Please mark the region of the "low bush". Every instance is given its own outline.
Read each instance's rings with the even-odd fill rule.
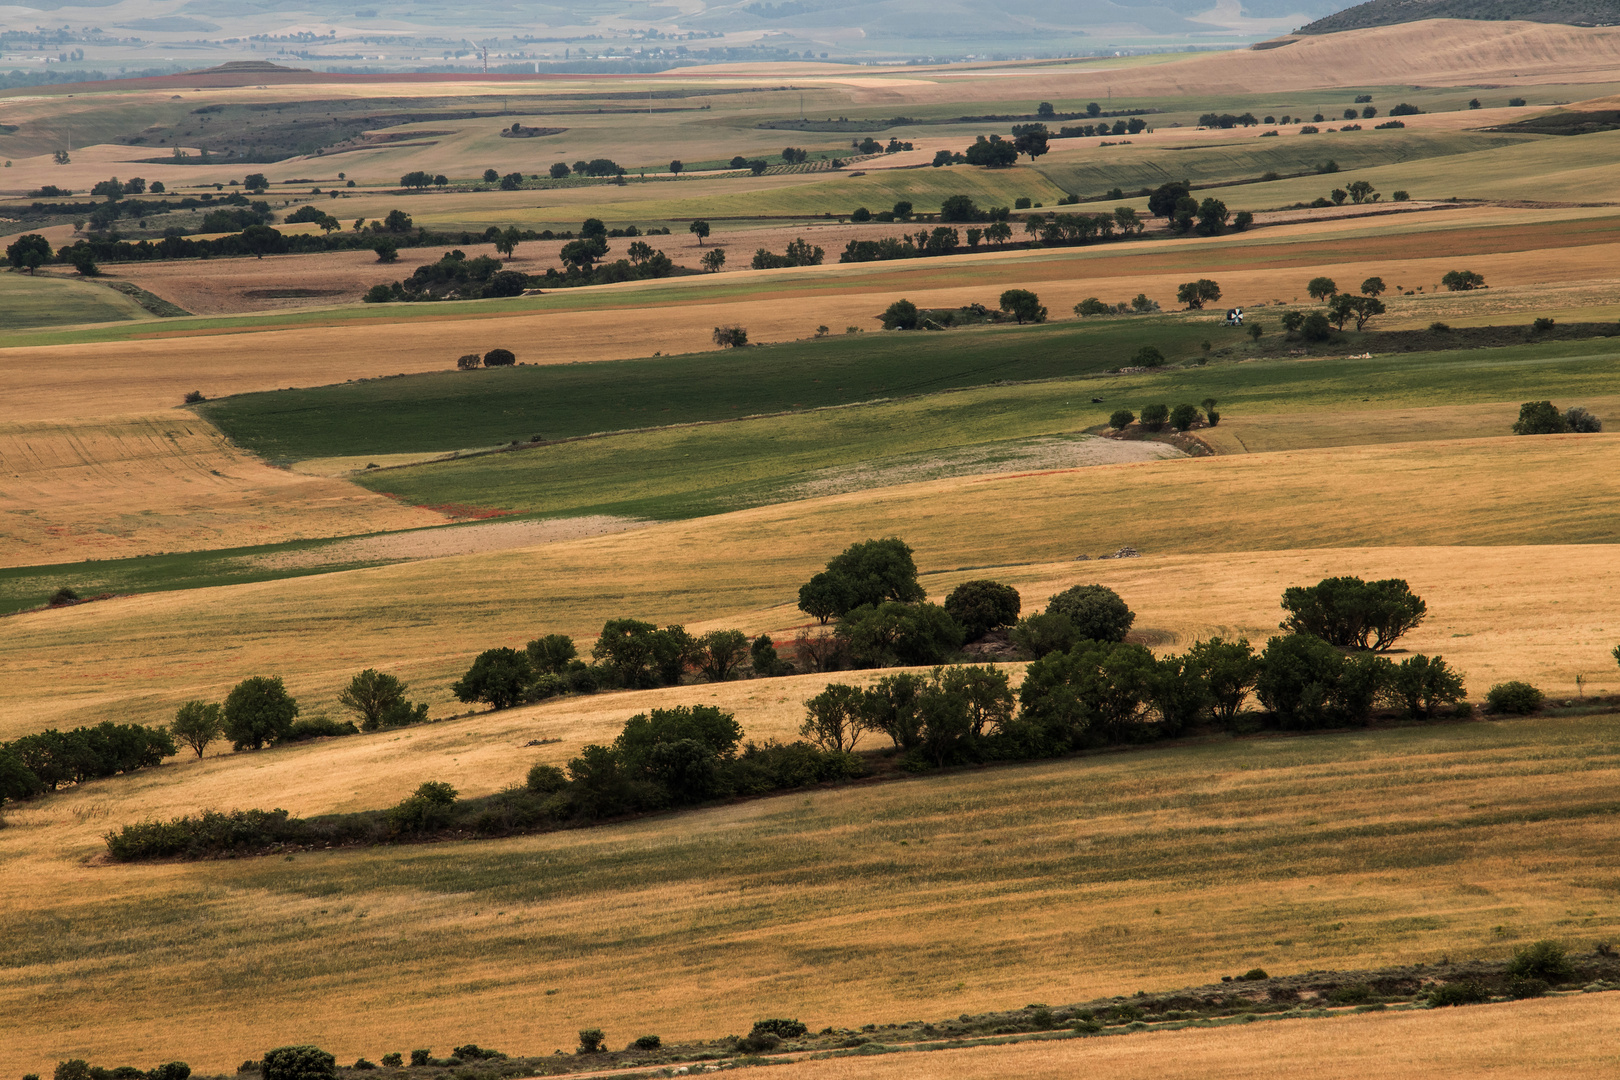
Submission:
[[[1546,696],[1538,688],[1521,681],[1509,681],[1492,686],[1486,695],[1487,710],[1492,713],[1499,714],[1528,715],[1540,709]]]
[[[411,1065],[418,1067],[427,1065],[432,1057],[431,1049],[417,1049],[410,1052],[410,1059]]]
[[[393,1068],[398,1068],[403,1066],[403,1059],[401,1054],[397,1052],[391,1052],[383,1055],[381,1059],[381,1063],[384,1067]]]
[[[660,1036],[655,1034],[649,1034],[637,1037],[631,1045],[631,1048],[644,1051],[652,1051],[660,1049],[662,1045]]]
[[[516,362],[514,353],[504,348],[495,348],[485,353],[483,357],[484,367],[513,366]]]
[[[1555,982],[1570,978],[1575,972],[1563,945],[1555,940],[1543,939],[1517,949],[1506,969],[1509,975],[1517,977],[1543,979]]]
[[[338,737],[358,734],[360,729],[351,722],[340,722],[327,717],[314,717],[306,719],[294,721],[285,734],[276,740],[275,745],[281,745],[306,741],[317,738]]]
[[[475,1044],[470,1044],[453,1048],[451,1052],[453,1057],[466,1061],[479,1061],[504,1060],[509,1056],[502,1052],[490,1049],[482,1048]]]
[[[800,1038],[808,1033],[807,1025],[795,1019],[765,1019],[755,1022],[752,1029],[753,1033],[765,1032],[786,1039]]]
[[[1168,420],[1169,414],[1168,406],[1161,404],[1151,404],[1143,407],[1141,414],[1141,425],[1144,430],[1152,432],[1159,432]]]
[[[336,1062],[333,1055],[311,1045],[279,1047],[265,1053],[261,1065],[262,1080],[337,1080]]]
[[[1130,426],[1136,419],[1135,415],[1130,409],[1118,409],[1111,414],[1109,420],[1109,427],[1122,431]]]
[[[605,1036],[602,1029],[582,1029],[578,1032],[579,1044],[575,1054],[584,1055],[600,1053],[605,1051]]]
[[[1447,982],[1433,990],[1427,995],[1430,1008],[1450,1007],[1488,1002],[1491,996],[1486,988],[1475,980]]]
[[[1515,1000],[1525,1000],[1544,996],[1550,988],[1549,984],[1544,979],[1529,977],[1511,978],[1507,988],[1509,996]]]
[[[1369,1002],[1373,996],[1372,988],[1364,983],[1345,984],[1335,988],[1329,995],[1329,1000],[1336,1004],[1343,1005],[1357,1005]]]

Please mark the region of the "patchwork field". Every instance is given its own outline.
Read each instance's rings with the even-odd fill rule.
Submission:
[[[615,1047],[640,1034],[712,1039],[770,1015],[850,1028],[1203,983],[1259,966],[1276,973],[1504,956],[1540,937],[1586,951],[1619,933],[1613,708],[1588,700],[1618,693],[1620,460],[1620,130],[1561,136],[1489,130],[1558,109],[1609,109],[1620,89],[1620,29],[1434,20],[1225,53],[970,65],[713,67],[641,77],[409,81],[267,73],[14,91],[0,102],[0,232],[85,237],[91,186],[116,173],[215,198],[262,169],[276,222],[306,203],[351,224],[402,209],[428,230],[670,226],[649,242],[683,265],[725,247],[726,272],[437,304],[359,304],[366,287],[405,278],[448,246],[276,256],[104,263],[105,279],[80,279],[69,262],[0,279],[0,740],[107,720],[163,725],[186,699],[218,700],[247,675],[281,675],[307,716],[346,717],[337,694],[362,667],[399,674],[434,723],[247,754],[222,749],[6,806],[0,837],[0,1065],[41,1075],[65,1058],[223,1072],[275,1045],[315,1042],[342,1060],[469,1042],[543,1055],[600,1026]],[[1072,584],[1107,584],[1137,613],[1132,638],[1165,655],[1215,634],[1261,643],[1279,631],[1281,591],[1334,575],[1406,579],[1430,613],[1393,656],[1443,655],[1476,703],[1493,684],[1523,678],[1550,695],[1542,714],[1311,734],[1214,737],[818,789],[549,834],[186,863],[107,864],[101,835],[124,823],[247,806],[313,814],[386,808],[431,779],[478,797],[520,784],[534,762],[562,765],[648,708],[710,703],[734,712],[749,740],[797,739],[806,700],[833,678],[866,684],[883,671],[700,683],[480,711],[450,691],[479,651],[565,632],[586,652],[607,618],[795,636],[798,587],[850,542],[887,535],[912,544],[929,598],[985,576],[1017,587],[1027,614]],[[806,1076],[1606,1075],[1613,993],[779,1065]],[[1161,218],[1129,243],[971,250],[946,258],[839,265],[846,242],[925,230],[951,194],[1014,210],[1014,241],[1046,214],[1147,208],[1138,190],[1181,178],[1257,220],[1248,232],[1172,237]],[[1054,131],[1095,103],[1149,122],[1138,136],[1063,139],[1003,170],[930,162],[1052,106]],[[1035,290],[1049,321],[899,333],[878,328],[889,303],[994,307],[1005,289]],[[1283,317],[1323,310],[1306,285],[1324,275],[1348,293],[1381,276],[1386,313],[1319,342],[1283,330]],[[1223,419],[1181,435],[1110,432],[1113,411],[1213,399]],[[174,148],[294,144],[302,127],[347,131],[344,140],[271,162],[171,157]],[[1512,436],[1522,402],[1591,409],[1605,432]],[[800,236],[827,249],[824,265],[752,271],[750,256]],[[625,165],[625,182],[544,179],[551,164],[600,157]],[[558,264],[564,241],[523,241],[509,265],[532,275]],[[1157,300],[1153,315],[1075,317],[1078,301]],[[820,167],[868,135],[914,149]],[[511,348],[519,367],[456,372],[456,356]],[[163,319],[111,284],[123,281],[197,314]],[[1359,179],[1377,187],[1378,203],[1308,206]],[[1205,310],[1183,310],[1177,287],[1206,277],[1221,288]],[[196,211],[115,222],[153,241]],[[1247,112],[1291,122],[1206,130],[1201,115]],[[35,210],[45,184],[71,187],[76,208]],[[844,220],[912,201],[910,224]],[[565,130],[532,140],[499,137],[514,121]],[[750,347],[720,350],[715,328],[745,326]],[[495,191],[484,169],[525,173],[522,190]],[[1485,289],[1444,290],[1452,270],[1483,274]],[[395,185],[415,168],[447,179],[412,192]],[[763,176],[727,167],[732,155],[769,156]],[[62,586],[96,602],[41,607]],[[805,166],[778,167],[786,144],[812,152]],[[1404,101],[1406,128],[1377,130]]]

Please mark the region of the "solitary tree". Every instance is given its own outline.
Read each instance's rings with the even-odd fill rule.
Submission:
[[[244,178],[243,186],[251,192],[256,193],[262,192],[269,187],[269,183],[264,173],[253,173],[248,175]]]
[[[1387,290],[1387,286],[1381,277],[1375,276],[1367,279],[1361,284],[1360,290],[1363,295],[1371,297],[1378,297]]]
[[[277,1048],[265,1053],[260,1068],[263,1080],[336,1080],[335,1056],[314,1046],[302,1045]]]
[[[697,237],[700,245],[702,247],[704,239],[710,235],[711,229],[709,222],[702,219],[691,221],[688,231]]]
[[[1312,279],[1307,285],[1307,292],[1314,300],[1323,301],[1337,294],[1337,286],[1333,279],[1323,276]]]
[[[1481,274],[1467,270],[1454,270],[1446,273],[1442,278],[1441,282],[1449,291],[1471,291],[1485,286],[1485,280]]]
[[[920,314],[916,304],[903,298],[891,303],[880,316],[883,329],[916,330],[920,323]]]
[[[494,245],[498,253],[511,257],[514,253],[522,238],[521,234],[515,226],[509,226],[505,231],[497,235]]]
[[[553,179],[562,179],[568,177],[571,171],[570,166],[564,162],[554,162],[549,169],[549,176]]]
[[[1189,310],[1202,309],[1206,303],[1218,301],[1221,297],[1222,291],[1218,283],[1210,279],[1200,279],[1196,281],[1184,283],[1178,286],[1177,295],[1178,302],[1185,304]]]
[[[223,706],[222,715],[224,734],[231,739],[236,750],[250,749],[257,751],[267,744],[286,736],[300,711],[297,702],[288,694],[280,677],[255,676],[244,680],[231,690]]]
[[[723,268],[726,260],[726,252],[722,247],[706,251],[700,259],[700,264],[706,272],[717,272]]]
[[[735,325],[726,327],[716,326],[713,331],[713,339],[715,344],[723,348],[737,348],[747,345],[747,329],[740,326]]]
[[[1026,322],[1045,323],[1048,313],[1046,308],[1040,304],[1037,294],[1029,290],[1011,289],[1003,292],[1000,297],[999,306],[1001,310],[1014,316],[1019,325]]]
[[[1117,430],[1123,430],[1135,421],[1136,417],[1130,409],[1119,409],[1112,413],[1109,420],[1109,426]]]
[[[6,248],[6,256],[11,265],[32,274],[37,267],[49,261],[52,251],[49,241],[40,234],[24,234]]]
[[[206,747],[219,738],[223,733],[220,704],[206,703],[199,700],[192,700],[184,703],[178,709],[169,729],[176,739],[195,750],[199,758],[203,757]]]
[[[494,168],[490,168],[483,171],[482,178],[485,183],[496,183],[499,179],[499,173]]]
[[[677,175],[683,171],[684,165],[682,161],[678,159],[673,159],[669,164],[669,173]]]
[[[408,687],[395,676],[368,668],[356,674],[338,698],[340,705],[354,713],[361,721],[361,730],[370,731],[418,722],[426,718],[427,706],[423,704],[414,706],[406,700],[405,693]]]
[[[1520,414],[1512,429],[1514,434],[1522,435],[1560,434],[1568,431],[1566,420],[1556,407],[1548,400],[1522,403]]]

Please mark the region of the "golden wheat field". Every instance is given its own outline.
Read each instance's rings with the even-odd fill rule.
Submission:
[[[1620,319],[1620,131],[1563,136],[1487,130],[1559,109],[1608,110],[1620,92],[1620,28],[1436,19],[1222,52],[898,66],[723,64],[643,75],[512,80],[243,75],[8,91],[0,106],[0,215],[24,214],[36,188],[134,173],[198,194],[265,168],[277,220],[306,202],[350,222],[404,208],[425,228],[671,226],[648,241],[684,265],[726,247],[727,271],[436,305],[357,302],[445,253],[439,246],[242,258],[105,263],[103,270],[197,314],[167,318],[59,263],[8,282],[0,343],[0,573],[58,562],[82,595],[155,590],[0,616],[0,739],[109,721],[164,725],[185,700],[219,701],[246,676],[280,675],[307,717],[347,718],[338,694],[364,667],[398,674],[432,723],[240,753],[226,745],[0,807],[0,1072],[43,1074],[70,1057],[109,1067],[181,1059],[206,1076],[285,1044],[314,1043],[347,1061],[475,1041],[516,1055],[567,1052],[581,1028],[603,1027],[609,1041],[715,1039],[770,1015],[853,1028],[1208,983],[1260,966],[1276,975],[1507,956],[1541,938],[1584,952],[1620,934],[1616,732],[1620,637],[1620,389],[1606,345],[1536,334]],[[815,621],[797,607],[799,586],[852,542],[889,535],[910,544],[929,600],[986,576],[1018,588],[1027,615],[1073,584],[1106,584],[1136,613],[1130,639],[1166,656],[1214,634],[1262,644],[1280,630],[1282,590],[1337,575],[1405,579],[1429,610],[1391,657],[1444,656],[1477,703],[1494,684],[1524,679],[1548,692],[1546,712],[1323,732],[1208,735],[1045,760],[911,772],[532,835],[180,862],[111,863],[103,836],[126,823],[246,807],[315,815],[385,809],[432,780],[476,798],[520,786],[534,763],[562,766],[651,708],[709,704],[734,713],[749,741],[798,739],[807,699],[834,681],[868,684],[886,671],[804,674],[558,698],[496,711],[458,701],[450,688],[480,651],[565,632],[585,656],[608,618],[770,634],[783,646]],[[904,397],[845,408],[828,424],[797,412],[538,447],[497,459],[547,507],[543,465],[608,493],[574,518],[520,517],[461,530],[433,509],[508,507],[467,470],[447,498],[384,496],[349,481],[349,472],[436,456],[333,444],[328,460],[259,459],[181,401],[452,369],[458,356],[505,346],[527,365],[672,356],[702,375],[728,324],[766,345],[862,328],[837,347],[899,355],[915,338],[877,330],[888,304],[994,307],[1008,289],[1032,289],[1057,321],[1085,298],[1158,300],[1161,316],[1097,324],[1124,342],[1137,324],[1189,354],[1162,368],[1131,341],[1107,376],[943,388],[918,359]],[[786,1077],[1611,1076],[1616,994],[1569,992],[1534,1000],[779,1063]],[[1180,176],[1181,160],[1253,230],[1177,237],[1159,223],[1132,243],[969,251],[946,258],[840,265],[844,244],[937,225],[846,222],[849,211],[968,192],[984,206],[1122,189],[1070,213],[1148,204],[1136,191]],[[998,453],[999,440],[1096,434],[1112,408],[1187,398],[1215,372],[1230,415],[1166,446],[1094,440],[1109,463],[902,480],[898,451],[839,434],[907,428],[906,454]],[[126,138],[162,121],[176,144],[206,103],[245,111],[362,106],[380,117],[358,146],[274,162],[169,163]],[[1280,322],[1316,277],[1387,283],[1375,329],[1429,332],[1494,328],[1477,350],[1400,359],[1294,349]],[[933,157],[1046,102],[1077,116],[1091,100],[1146,112],[1152,129],[1116,146],[1074,137],[1008,169],[929,168]],[[243,555],[229,565],[273,578],[220,586],[99,561],[159,553],[203,564],[219,549],[334,536],[333,549]],[[685,459],[692,483],[781,483],[766,503],[669,521],[637,506],[676,494],[666,471]],[[867,128],[915,147],[835,171],[721,169],[734,153],[776,154],[784,142],[845,154]],[[1208,110],[1335,114],[1365,92],[1381,109],[1363,132],[1201,128]],[[950,330],[987,363],[1090,333],[1084,321],[1059,333],[990,326]],[[1508,436],[1523,396],[1591,409],[1604,433]],[[544,183],[548,162],[601,156],[631,164],[630,183]],[[749,257],[801,237],[827,248],[824,265],[753,271]],[[1230,304],[1247,307],[1267,342],[1196,346]],[[510,265],[538,275],[561,258],[561,240],[522,242]],[[825,461],[864,477],[862,489],[808,498]],[[66,212],[30,218],[55,246],[89,235]],[[1383,193],[1378,204],[1307,205],[1360,178]],[[1178,285],[1218,279],[1209,310],[1178,312]],[[478,188],[484,167],[533,174],[522,191]],[[769,126],[799,114],[855,119],[849,131]],[[530,142],[499,137],[514,118],[568,129]],[[608,96],[664,92],[674,107],[656,117]],[[737,466],[702,456],[724,436],[758,458]],[[1376,130],[1398,100],[1420,102],[1405,131]],[[395,187],[411,169],[454,174],[431,191]],[[741,352],[761,368],[819,347]],[[1439,282],[1463,268],[1488,287],[1452,293]],[[687,179],[657,174],[679,156],[704,163]],[[602,366],[629,386],[652,365]],[[701,245],[686,221],[715,219]]]

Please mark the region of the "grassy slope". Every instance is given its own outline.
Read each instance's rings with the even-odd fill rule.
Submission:
[[[179,1057],[212,1072],[278,1043],[316,1042],[343,1058],[468,1041],[534,1052],[571,1044],[575,1029],[601,1025],[616,1044],[647,1030],[670,1036],[743,1029],[762,1015],[795,1014],[815,1026],[894,1021],[1214,979],[1255,965],[1282,971],[1368,966],[1441,954],[1502,956],[1513,943],[1545,935],[1602,940],[1620,920],[1607,855],[1616,839],[1612,718],[1467,725],[1170,748],[793,796],[602,829],[506,841],[183,865],[99,868],[89,889],[81,863],[107,824],[193,802],[224,771],[239,779],[226,804],[260,803],[290,766],[304,789],[326,746],[272,752],[255,761],[216,760],[95,784],[23,812],[0,839],[9,860],[0,953],[13,976],[0,990],[15,1067],[39,1070],[65,1055],[105,1059]],[[414,755],[406,742],[385,766],[402,792],[424,775],[458,775],[442,754]],[[325,767],[320,802],[342,805],[369,776]],[[520,777],[532,753],[462,785],[471,794]],[[220,1001],[251,987],[256,1005],[227,1025],[209,1023]],[[160,1052],[138,1012],[167,1018]]]
[[[51,277],[37,277],[14,272],[0,273],[0,331],[13,331],[91,323],[150,320],[151,315],[128,297],[97,284]]]

